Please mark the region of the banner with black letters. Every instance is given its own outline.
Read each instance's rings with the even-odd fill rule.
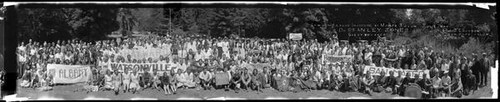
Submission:
[[[70,65],[52,64],[48,64],[47,66],[48,74],[53,76],[53,83],[58,84],[60,83],[65,84],[78,83],[83,82],[87,82],[92,76],[90,65]]]
[[[406,77],[407,74],[410,74],[410,78],[414,78],[415,75],[423,76],[423,74],[427,74],[426,75],[425,77],[430,78],[429,70],[410,70],[406,69],[406,70],[401,69],[387,68],[383,67],[369,66],[364,66],[363,74],[364,73],[365,75],[368,71],[373,76],[380,76],[381,71],[386,73],[385,76],[390,76],[389,72],[391,72],[391,70],[394,74],[394,76],[398,76],[400,72],[401,73],[403,78]]]

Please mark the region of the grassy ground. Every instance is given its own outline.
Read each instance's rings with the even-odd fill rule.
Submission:
[[[51,100],[56,99],[65,99],[80,100],[92,98],[97,99],[125,100],[141,98],[147,98],[163,100],[191,99],[220,99],[221,97],[225,97],[225,99],[325,99],[344,99],[352,97],[361,97],[373,99],[391,99],[397,97],[401,97],[396,95],[391,95],[387,93],[375,93],[371,96],[357,92],[346,92],[344,93],[335,91],[319,90],[315,90],[307,92],[301,92],[297,93],[289,92],[280,92],[270,89],[266,89],[263,93],[252,91],[235,93],[234,91],[215,90],[211,90],[179,89],[177,94],[173,95],[164,95],[162,91],[151,89],[147,89],[138,93],[134,94],[130,93],[121,93],[118,95],[114,95],[114,92],[109,91],[89,92],[90,93],[79,91],[75,92],[74,90],[82,88],[78,85],[67,85],[63,86],[57,86],[51,91],[47,91],[43,92],[33,89],[21,88],[20,87],[16,97],[26,97],[31,100],[43,99],[47,99]],[[488,86],[481,88],[471,95],[465,96],[461,98],[470,98],[491,97],[492,93],[492,90],[489,83]]]

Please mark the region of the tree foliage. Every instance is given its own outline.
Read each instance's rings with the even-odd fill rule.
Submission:
[[[116,18],[117,11],[116,9],[82,8],[22,8],[18,10],[18,21],[19,34],[18,38],[25,41],[28,39],[32,39],[36,41],[50,41],[70,39],[76,38],[88,41],[91,40],[95,40],[104,39],[106,35],[111,33],[119,28]]]

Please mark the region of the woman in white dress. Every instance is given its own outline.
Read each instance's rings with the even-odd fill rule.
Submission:
[[[137,71],[133,71],[133,72],[130,76],[131,79],[130,88],[131,89],[133,93],[135,93],[140,89],[139,84],[139,74],[138,76]]]

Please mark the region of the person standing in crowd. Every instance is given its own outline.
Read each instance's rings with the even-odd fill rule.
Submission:
[[[488,82],[487,83],[488,79],[488,74],[490,69],[489,64],[490,66],[489,61],[489,59],[486,54],[487,53],[482,53],[481,59],[480,61],[481,65],[480,63],[481,67],[480,65],[481,70],[480,71],[481,75],[480,80],[481,83],[479,83],[481,87],[483,87],[487,86]]]

